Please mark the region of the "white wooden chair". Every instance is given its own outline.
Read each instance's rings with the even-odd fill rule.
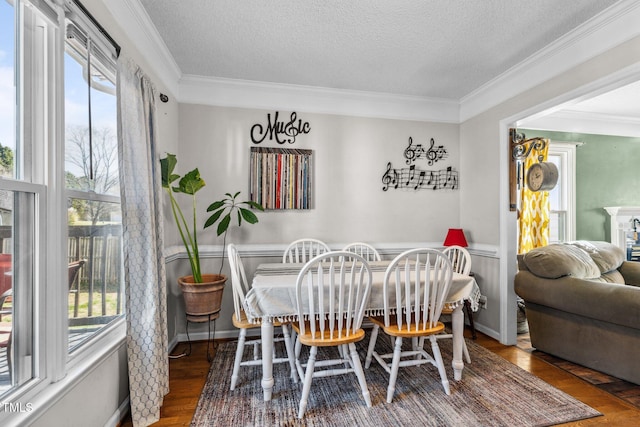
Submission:
[[[283,263],[306,263],[316,256],[330,251],[329,246],[320,240],[311,238],[303,238],[305,239],[300,239],[293,242],[286,248],[283,257]]]
[[[443,253],[448,257],[452,264],[453,271],[465,275],[469,275],[471,270],[471,257],[468,251],[463,247],[454,245],[448,247],[443,250]],[[469,352],[464,339],[463,342],[463,353],[468,364],[471,363]],[[436,339],[452,339],[454,335],[450,334],[439,334]],[[444,308],[442,315],[452,315],[453,310]],[[466,315],[470,316],[473,314],[469,311]]]
[[[235,245],[229,244],[227,247],[228,257],[230,265],[233,293],[234,311],[232,318],[232,324],[240,330],[231,380],[230,390],[234,390],[237,382],[239,370],[240,366],[246,366],[261,365],[262,361],[260,352],[261,340],[255,339],[248,341],[246,339],[247,330],[253,328],[261,328],[260,323],[253,323],[248,320],[243,308],[243,303],[245,296],[249,289],[243,264]],[[284,338],[280,339],[274,339],[274,342],[279,341],[284,341],[287,353],[287,357],[277,358],[274,354],[273,363],[280,363],[289,362],[291,370],[291,375],[296,383],[298,378],[295,366],[295,362],[292,344],[287,323],[274,322],[274,327],[280,326],[283,332]],[[243,361],[244,348],[249,345],[253,346],[253,359]]]
[[[366,334],[361,326],[371,289],[372,275],[367,261],[359,255],[344,251],[336,251],[319,255],[308,262],[297,276],[296,295],[299,320],[292,325],[298,335],[295,348],[296,364],[300,377],[304,379],[298,414],[298,418],[302,418],[306,409],[311,385],[313,378],[356,373],[367,407],[371,407],[371,401],[364,374],[355,343],[362,340]],[[317,347],[337,346],[339,355],[335,359],[317,360]],[[300,359],[302,345],[310,347],[308,360],[303,364]]]
[[[381,261],[381,257],[378,251],[372,246],[366,243],[360,242],[355,242],[347,245],[341,250],[345,251],[349,251],[357,254],[365,258],[368,262],[375,261]]]
[[[443,253],[435,249],[419,248],[404,252],[396,257],[386,270],[383,284],[384,300],[384,316],[369,317],[374,325],[366,357],[365,368],[369,367],[373,356],[390,375],[386,401],[391,404],[395,390],[395,385],[399,368],[429,363],[435,365],[438,369],[445,392],[449,396],[450,390],[443,362],[437,342],[436,335],[444,331],[444,324],[438,321],[451,285],[453,273],[451,263]],[[387,354],[379,354],[374,350],[380,327],[387,334],[395,338],[394,352]],[[422,345],[417,346],[417,338],[428,337],[431,343],[433,356],[426,352]],[[412,338],[412,350],[402,349],[403,338]],[[387,359],[392,359],[390,365]]]
[[[454,245],[446,248],[442,251],[450,260],[452,264],[453,271],[465,275],[469,275],[471,271],[471,257],[469,252],[463,247]]]

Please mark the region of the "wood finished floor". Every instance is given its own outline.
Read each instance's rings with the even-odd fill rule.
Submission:
[[[604,414],[603,416],[561,425],[564,426],[588,426],[606,424],[616,426],[624,426],[637,425],[640,415],[640,409],[593,385],[535,355],[516,346],[506,346],[478,331],[476,343],[480,345],[565,392]],[[206,357],[206,342],[194,342],[192,356],[170,360],[170,392],[165,398],[160,421],[152,425],[157,427],[168,426],[189,426],[210,367]],[[124,427],[132,427],[131,417],[127,416],[120,425]],[[178,353],[182,351],[182,343],[173,352]]]
[[[640,408],[640,385],[634,384],[603,373],[565,360],[537,350],[531,346],[531,342],[528,334],[518,335],[517,346],[523,350],[532,353],[532,355],[575,375],[600,389],[610,393]]]

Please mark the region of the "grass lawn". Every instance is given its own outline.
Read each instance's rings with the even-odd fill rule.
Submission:
[[[116,292],[106,293],[105,296],[106,309],[105,313],[102,313],[102,294],[100,293],[94,292],[93,296],[91,316],[111,316],[119,314],[124,311],[124,300],[122,297],[120,304],[120,311],[118,311],[118,301]],[[77,318],[84,318],[89,317],[89,292],[79,292],[78,309]],[[73,319],[74,315],[75,293],[69,293],[68,302],[68,317]],[[12,301],[8,298],[2,308],[6,310],[11,308]],[[2,315],[1,322],[11,322],[11,315]]]
[[[115,292],[105,294],[106,313],[102,313],[102,293],[93,292],[92,311],[91,316],[99,316],[103,315],[108,316],[119,314],[117,309],[118,307],[117,293]],[[78,310],[77,317],[79,318],[88,317],[89,309],[89,292],[79,292]],[[74,316],[75,293],[70,293],[68,301],[69,301],[68,312],[69,318],[75,317]],[[124,298],[121,298],[120,305],[121,303],[120,312],[121,314],[124,309]]]

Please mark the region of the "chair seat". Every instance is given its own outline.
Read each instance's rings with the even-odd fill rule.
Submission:
[[[240,320],[238,320],[235,314],[236,313],[232,314],[232,322],[235,327],[241,329],[261,328],[261,321],[256,321],[252,322],[248,320],[247,316],[244,310],[240,310]],[[273,323],[274,327],[279,327],[284,324],[288,324],[291,322],[284,322],[274,321]]]
[[[338,328],[334,329],[332,337],[331,332],[327,326],[322,334],[318,325],[314,336],[311,332],[310,322],[306,321],[305,324],[305,333],[301,335],[299,326],[296,322],[291,325],[298,335],[299,342],[308,346],[324,347],[335,346],[345,344],[354,343],[360,341],[364,338],[365,334],[364,329],[358,329],[357,331],[348,333],[344,328],[341,332]]]
[[[402,329],[398,328],[395,316],[390,316],[390,327],[385,326],[384,316],[376,316],[374,317],[369,317],[370,321],[383,329],[386,334],[393,336],[397,336],[405,338],[409,338],[425,336],[441,333],[445,329],[445,325],[441,322],[437,322],[434,327],[428,328],[407,329],[408,325],[405,322]],[[415,327],[415,324],[410,325]]]

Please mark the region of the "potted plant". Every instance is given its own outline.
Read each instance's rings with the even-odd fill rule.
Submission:
[[[200,175],[198,167],[182,176],[175,173],[175,169],[177,162],[176,156],[168,153],[165,158],[160,159],[161,169],[162,186],[169,195],[173,215],[190,262],[192,274],[178,278],[178,282],[184,298],[187,317],[189,321],[200,322],[214,319],[219,316],[226,276],[222,274],[222,267],[224,263],[224,255],[218,274],[202,274],[201,270],[199,249],[197,239],[197,212],[196,193],[202,189],[206,184]],[[204,229],[219,221],[217,229],[218,236],[224,233],[225,254],[226,252],[226,234],[231,223],[232,213],[237,212],[239,226],[243,219],[250,223],[257,223],[258,219],[254,213],[241,206],[244,205],[263,210],[261,206],[253,202],[236,202],[239,192],[232,196],[227,192],[227,197],[210,205],[207,211],[214,211],[210,218],[206,221]],[[175,197],[175,193],[182,193],[192,197],[192,216],[188,221]],[[226,210],[227,214],[222,216]]]
[[[205,223],[204,228],[210,227],[218,221],[217,232],[218,237],[224,233],[223,242],[223,257],[220,268],[219,274],[221,274],[226,256],[226,238],[228,230],[232,220],[232,215],[235,211],[237,215],[238,226],[241,226],[243,219],[250,224],[254,224],[258,222],[258,218],[248,207],[263,211],[263,207],[258,203],[251,201],[238,201],[237,199],[240,194],[239,190],[233,195],[230,193],[226,193],[224,198],[211,204],[207,209],[207,212],[213,212]],[[226,212],[226,215],[222,215]]]

